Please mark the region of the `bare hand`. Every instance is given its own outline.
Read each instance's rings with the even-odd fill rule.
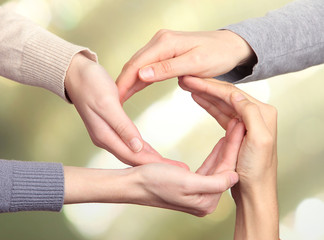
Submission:
[[[213,77],[221,75],[228,72],[238,65],[243,64],[254,56],[254,52],[247,43],[239,36],[234,33],[227,30],[203,32],[181,32],[166,30],[160,30],[152,39],[149,43],[136,53],[125,65],[117,80],[121,101],[122,103],[137,92],[154,82],[165,80],[170,78],[188,75],[199,77]]]
[[[254,240],[261,239],[279,239],[279,220],[277,192],[277,112],[275,108],[267,104],[260,102],[237,88],[233,85],[212,79],[199,79],[191,77],[184,77],[179,82],[180,86],[184,89],[192,92],[193,99],[208,112],[226,129],[228,129],[233,118],[237,118],[245,124],[246,132],[239,153],[236,170],[239,175],[240,179],[239,183],[232,188],[232,195],[235,201],[237,207],[236,211],[235,240],[248,239]]]
[[[159,207],[185,212],[198,216],[203,216],[214,211],[223,192],[234,185],[238,180],[238,174],[234,171],[240,147],[244,133],[244,125],[233,119],[230,124],[225,137],[221,139],[196,173],[190,172],[189,170],[168,164],[154,163],[121,170],[111,170],[89,169],[70,167],[65,167],[65,198],[64,200],[65,204],[87,202],[102,202],[129,203]]]
[[[161,162],[173,164],[187,168],[186,164],[166,159],[156,152],[149,144],[144,141],[136,127],[126,114],[121,105],[119,99],[118,91],[115,83],[108,74],[103,67],[78,53],[73,59],[67,74],[65,82],[66,89],[71,100],[82,118],[90,136],[94,144],[112,153],[118,158],[125,163],[133,166],[153,162]]]

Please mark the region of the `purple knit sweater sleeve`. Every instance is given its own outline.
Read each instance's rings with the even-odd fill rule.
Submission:
[[[0,212],[35,211],[60,211],[62,207],[64,199],[64,178],[63,167],[60,163],[27,162],[11,160],[0,160]]]

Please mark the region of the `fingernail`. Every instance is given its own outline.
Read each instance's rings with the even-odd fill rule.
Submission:
[[[142,69],[140,69],[139,73],[140,77],[144,80],[148,80],[154,78],[154,71],[152,67],[146,67]]]
[[[130,147],[132,150],[132,151],[136,152],[136,153],[141,151],[143,147],[143,145],[141,141],[137,138],[133,138],[129,143]]]
[[[233,92],[232,95],[233,100],[237,101],[237,102],[241,101],[245,99],[245,96],[242,94],[238,92]]]

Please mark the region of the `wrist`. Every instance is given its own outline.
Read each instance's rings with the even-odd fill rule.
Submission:
[[[64,84],[66,92],[67,97],[71,100],[73,101],[72,97],[73,93],[80,85],[83,73],[88,67],[95,63],[80,52],[76,54],[75,54],[72,59],[68,69],[65,77]]]
[[[246,65],[254,65],[256,62],[256,54],[248,43],[248,42],[244,40],[241,36],[229,30],[222,30],[227,33],[232,42],[233,50],[233,51],[237,57],[237,66]]]
[[[259,184],[255,184],[255,186],[248,189],[245,189],[239,184],[233,188],[232,192],[236,205],[236,213],[235,240],[246,239],[252,240],[263,239],[268,240],[279,239],[279,219],[277,195],[276,184],[263,185]]]

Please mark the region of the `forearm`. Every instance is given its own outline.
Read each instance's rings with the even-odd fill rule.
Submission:
[[[234,32],[247,41],[254,51],[257,57],[257,63],[254,67],[250,65],[250,69],[242,68],[236,68],[228,74],[222,75],[222,80],[233,82],[247,82],[262,79],[281,74],[298,71],[324,62],[324,55],[322,54],[324,50],[324,26],[322,23],[324,19],[323,13],[324,9],[323,1],[319,0],[298,0],[287,5],[282,8],[269,12],[265,17],[250,19],[224,28]]]
[[[95,202],[100,203],[131,203],[134,198],[134,193],[136,189],[136,178],[132,168],[119,170],[95,169],[76,167],[70,167],[64,166],[65,189],[64,204],[85,203],[91,203]]]
[[[235,201],[237,206],[236,211],[236,219],[234,240],[257,240],[261,239],[266,240],[279,240],[279,220],[278,205],[276,188],[276,184],[268,184],[270,185],[258,186],[260,187],[255,186],[248,190],[250,191],[243,194],[241,190],[240,196],[236,197]],[[238,188],[242,187],[238,184]]]

